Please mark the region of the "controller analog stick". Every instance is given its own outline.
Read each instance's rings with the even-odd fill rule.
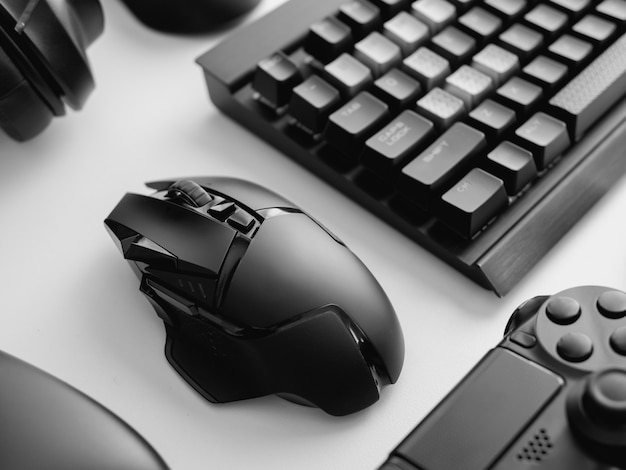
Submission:
[[[582,400],[583,407],[589,418],[597,422],[609,424],[613,426],[626,426],[626,370],[614,369],[610,369],[591,376],[586,383]]]
[[[626,465],[626,369],[618,368],[609,368],[597,372],[590,376],[570,393],[567,400],[567,411],[572,430],[581,439],[581,443],[600,456],[606,459],[610,456],[622,465]]]

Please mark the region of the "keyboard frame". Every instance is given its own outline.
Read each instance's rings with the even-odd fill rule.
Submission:
[[[196,62],[202,67],[211,100],[224,113],[320,177],[477,283],[501,296],[506,295],[618,180],[626,171],[626,100],[621,100],[559,159],[558,163],[540,178],[502,214],[470,241],[458,238],[429,221],[425,223],[417,217],[413,221],[399,214],[386,197],[380,198],[355,183],[356,172],[339,172],[320,157],[313,158],[310,151],[285,132],[287,117],[276,118],[254,99],[250,84],[257,62],[280,50],[293,50],[302,42],[311,24],[334,13],[346,0],[290,0],[265,16],[237,30],[222,42],[199,57]]]

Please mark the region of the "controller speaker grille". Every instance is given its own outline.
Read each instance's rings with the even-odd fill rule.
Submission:
[[[541,462],[549,453],[553,447],[551,440],[545,429],[540,429],[533,437],[520,451],[517,456],[518,461],[535,462]]]

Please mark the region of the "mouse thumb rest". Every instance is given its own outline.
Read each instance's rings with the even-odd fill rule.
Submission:
[[[342,416],[364,409],[378,400],[381,386],[377,374],[364,358],[363,352],[345,327],[343,313],[337,306],[326,306],[304,315],[298,320],[277,328],[273,332],[250,338],[233,335],[208,323],[183,315],[176,316],[174,325],[166,324],[166,357],[175,370],[202,396],[214,403],[230,402],[273,394],[294,396],[335,416]],[[319,338],[324,338],[324,347],[320,348]],[[157,310],[163,307],[153,304]]]

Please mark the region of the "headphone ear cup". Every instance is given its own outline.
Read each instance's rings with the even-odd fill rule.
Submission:
[[[2,48],[0,48],[0,126],[9,136],[18,141],[24,141],[34,137],[44,130],[53,119],[53,112],[44,102]]]

